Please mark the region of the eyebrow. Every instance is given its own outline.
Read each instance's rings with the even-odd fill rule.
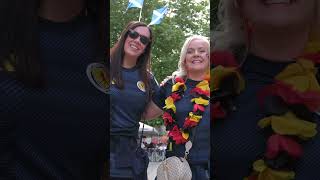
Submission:
[[[205,47],[201,47],[197,48],[188,48],[187,50],[202,49],[208,49]]]

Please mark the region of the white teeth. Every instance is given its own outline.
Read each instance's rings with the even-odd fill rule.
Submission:
[[[266,4],[290,4],[291,2],[291,0],[266,0],[265,3]]]
[[[138,48],[136,46],[131,44],[130,47],[137,50]]]
[[[198,63],[202,63],[202,61],[200,60],[193,60],[192,62],[193,64]]]

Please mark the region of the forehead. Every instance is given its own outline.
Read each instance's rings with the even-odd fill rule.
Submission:
[[[133,30],[137,32],[141,35],[143,35],[150,38],[150,33],[149,29],[145,26],[139,26],[133,29]]]
[[[193,49],[204,48],[208,48],[208,43],[205,41],[201,39],[195,39],[191,41],[188,47],[188,49]]]

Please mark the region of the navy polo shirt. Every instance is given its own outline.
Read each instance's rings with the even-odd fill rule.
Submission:
[[[106,159],[107,143],[107,118],[109,113],[108,100],[105,94],[94,87],[87,77],[86,70],[89,64],[97,61],[98,42],[96,20],[91,15],[86,16],[80,16],[68,22],[62,23],[57,23],[45,20],[39,22],[39,49],[41,62],[44,66],[44,77],[46,84],[45,88],[38,89],[25,87],[22,83],[15,80],[4,72],[0,72],[0,121],[6,120],[10,126],[8,130],[11,136],[9,140],[12,145],[8,151],[13,152],[15,179],[32,180],[63,180],[67,179],[88,180],[95,180],[99,179],[103,170],[102,165]]]
[[[139,74],[139,69],[135,67],[128,69],[123,67],[121,71],[124,84],[123,90],[118,88],[111,82],[110,91],[110,122],[111,126],[110,131],[111,138],[110,139],[110,158],[109,162],[110,170],[110,177],[134,178],[135,174],[133,170],[137,165],[135,163],[135,150],[138,146],[137,139],[139,127],[139,122],[148,103],[148,98],[144,84]],[[154,92],[158,91],[158,84],[151,74],[150,82],[151,90],[150,95],[153,96]]]
[[[196,129],[196,133],[194,139],[192,143],[192,147],[188,156],[188,160],[190,164],[203,164],[207,165],[209,163],[210,155],[210,104],[205,109],[203,116],[198,125]],[[192,96],[189,92],[201,81],[195,81],[187,78],[186,83],[187,88],[184,93],[183,98],[175,103],[176,109],[176,119],[180,128],[183,126],[185,119],[188,115],[193,109],[193,103],[191,102]],[[160,87],[160,91],[156,94],[158,95],[153,98],[153,100],[158,107],[162,109],[165,105],[165,99],[171,95],[172,86],[173,84],[172,79],[169,79],[164,85]],[[167,149],[166,156],[168,157],[173,156],[184,157],[185,151],[185,144],[180,144],[176,145],[173,143],[172,152]],[[192,131],[189,136],[192,137]]]
[[[257,122],[267,116],[259,106],[257,99],[257,94],[264,86],[274,83],[274,77],[284,69],[290,62],[279,63],[269,61],[253,55],[249,55],[242,67],[242,73],[246,83],[245,90],[234,100],[237,107],[236,111],[229,114],[225,120],[215,121],[211,136],[213,164],[213,178],[219,180],[238,180],[242,179],[250,174],[253,162],[265,152],[267,136],[265,136],[265,130],[258,127]],[[320,135],[318,133],[314,138],[303,144],[303,156],[296,162],[296,180],[319,179],[319,173],[320,161],[317,160],[320,156]],[[315,115],[318,125],[317,130],[320,131],[319,122],[320,118]]]
[[[110,89],[110,98],[111,112],[110,116],[111,122],[110,134],[113,135],[138,136],[139,122],[141,120],[142,114],[145,110],[146,105],[148,104],[147,99],[147,95],[144,84],[141,78],[137,66],[130,69],[122,68],[122,76],[124,83],[124,89],[118,89],[112,82]],[[150,80],[151,92],[151,96],[158,88],[157,82],[152,75]]]

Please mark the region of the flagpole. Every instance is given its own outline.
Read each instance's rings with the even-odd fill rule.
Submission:
[[[139,22],[140,22],[142,13],[142,8],[141,6],[139,18]]]

